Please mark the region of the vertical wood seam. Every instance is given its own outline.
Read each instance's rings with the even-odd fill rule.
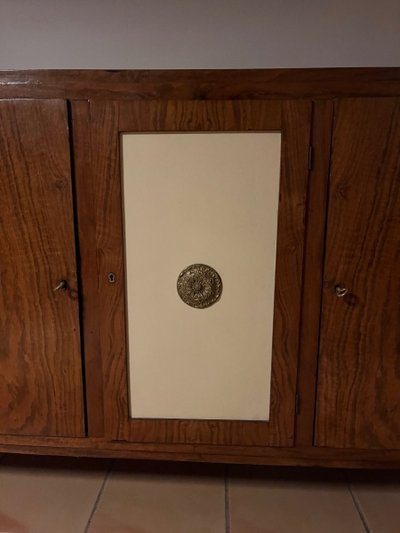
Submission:
[[[103,390],[104,386],[101,355],[99,351],[98,318],[99,301],[98,286],[98,264],[95,238],[96,224],[94,206],[95,195],[92,164],[92,151],[90,110],[90,101],[80,100],[71,103],[71,112],[75,159],[76,210],[77,214],[80,247],[82,280],[81,293],[83,320],[82,329],[82,337],[84,345],[84,360],[86,383],[87,432],[90,437],[104,436]]]
[[[311,446],[313,442],[314,422],[316,403],[317,373],[320,323],[320,313],[322,302],[323,276],[320,270],[324,263],[327,211],[326,203],[327,199],[330,167],[330,154],[333,118],[333,102],[329,100],[324,102],[313,102],[312,127],[310,138],[310,143],[313,148],[313,166],[309,173],[307,196],[305,247],[303,269],[302,306],[299,349],[299,369],[297,377],[297,389],[301,403],[301,407],[296,418],[296,431],[295,446]],[[317,321],[315,308],[307,308],[305,304],[309,304],[309,298],[313,298],[319,310]],[[315,226],[321,222],[322,215],[324,228],[321,234]],[[315,282],[319,283],[318,296],[317,290],[314,286]],[[309,327],[313,327],[313,332],[310,338]],[[306,292],[311,288],[312,292],[311,297]],[[327,135],[327,124],[331,124]],[[314,275],[310,274],[310,269],[314,269]],[[318,251],[314,250],[318,244]],[[305,316],[306,312],[311,316]],[[318,215],[316,219],[315,211]]]
[[[88,423],[87,400],[87,384],[85,364],[85,350],[84,335],[83,312],[82,278],[81,265],[81,258],[79,232],[78,220],[77,203],[76,176],[74,134],[73,130],[71,102],[67,100],[66,105],[68,132],[70,160],[71,184],[74,233],[75,252],[76,262],[77,285],[78,299],[79,332],[81,356],[81,366],[83,390],[82,396],[83,406],[83,429],[85,436],[88,436]]]
[[[325,276],[325,266],[327,242],[328,224],[328,218],[330,202],[331,175],[332,169],[332,156],[334,148],[333,143],[333,137],[336,119],[337,103],[337,98],[332,101],[332,115],[331,122],[330,143],[329,162],[326,189],[325,219],[324,230],[324,241],[322,259],[322,264],[321,279],[322,281],[320,297],[319,330],[318,335],[318,348],[316,370],[314,405],[313,432],[312,443],[313,446],[317,446],[317,419],[318,397],[320,392],[319,385],[320,355],[321,332],[322,322],[323,291]]]

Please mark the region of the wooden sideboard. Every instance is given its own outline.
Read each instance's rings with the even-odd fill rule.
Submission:
[[[134,71],[0,71],[0,284],[0,451],[6,452],[256,464],[397,468],[400,462],[400,68]],[[220,301],[208,309],[187,308],[175,293],[176,277],[187,256],[195,262],[217,263],[224,287]],[[271,232],[268,253],[264,250],[263,230]],[[162,135],[178,146],[150,142]],[[128,169],[127,135],[133,147]],[[264,310],[271,318],[256,321]],[[186,340],[176,344],[180,329]],[[213,160],[220,161],[211,177]],[[272,283],[273,299],[266,289]]]

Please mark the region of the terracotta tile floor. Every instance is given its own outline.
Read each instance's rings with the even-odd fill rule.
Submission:
[[[10,456],[0,458],[0,533],[303,533],[400,533],[400,472],[351,471],[253,467],[229,467],[207,465],[152,463],[42,457]]]

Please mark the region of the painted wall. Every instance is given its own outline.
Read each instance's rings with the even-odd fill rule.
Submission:
[[[0,69],[51,68],[223,68],[302,67],[334,66],[400,66],[400,0],[136,0],[0,0]]]

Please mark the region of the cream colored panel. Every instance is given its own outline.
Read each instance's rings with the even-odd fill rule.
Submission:
[[[275,265],[280,163],[280,133],[154,133],[122,135],[124,191],[131,417],[136,418],[162,418],[268,420],[269,412]],[[222,298],[210,308],[196,310],[182,302],[175,287],[179,273],[192,263],[204,263],[216,269],[223,281]]]

